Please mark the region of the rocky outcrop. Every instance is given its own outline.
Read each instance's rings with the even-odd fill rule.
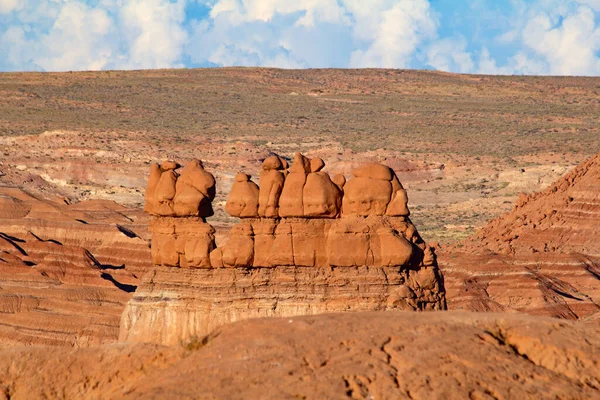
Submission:
[[[496,314],[448,312],[439,313],[390,312],[344,313],[286,318],[266,318],[243,321],[221,327],[204,337],[193,338],[179,346],[163,346],[147,344],[118,344],[82,349],[51,349],[40,347],[24,347],[0,350],[0,392],[11,398],[42,398],[53,397],[76,398],[113,398],[150,399],[203,397],[220,399],[239,398],[281,399],[286,398],[330,399],[428,399],[433,398],[456,399],[590,399],[599,397],[600,377],[600,331],[597,323],[563,321],[514,313]]]
[[[270,268],[179,269],[160,267],[144,277],[140,286],[129,302],[122,318],[120,341],[177,344],[194,336],[201,337],[210,333],[213,329],[234,321],[263,317],[286,317],[348,311],[399,310],[440,310],[443,306],[443,298],[440,293],[438,272],[432,269],[419,271],[392,267],[346,267],[312,268],[293,266],[278,266]]]
[[[542,192],[529,195],[522,194],[511,213],[492,221],[476,235],[455,248],[445,249],[441,255],[450,309],[489,311],[515,310],[570,319],[587,317],[600,312],[600,199],[600,155],[587,161]]]
[[[138,210],[128,209],[110,201],[88,201],[72,204],[58,198],[46,199],[36,197],[17,188],[2,187],[0,191],[0,320],[0,346],[40,344],[82,346],[117,341],[120,318],[126,303],[139,283],[139,279],[149,268],[151,260],[147,231],[147,218]]]
[[[154,215],[149,227],[152,234],[152,259],[157,268],[145,278],[123,314],[120,340],[133,342],[150,341],[161,343],[175,343],[193,335],[205,335],[211,330],[228,322],[260,316],[288,316],[338,311],[399,310],[445,310],[443,279],[437,267],[434,250],[423,241],[409,218],[406,193],[392,169],[380,164],[368,164],[353,171],[354,178],[346,182],[343,176],[330,177],[323,169],[326,163],[320,159],[309,159],[297,153],[290,168],[283,158],[273,155],[264,160],[258,187],[246,174],[238,173],[225,209],[242,220],[230,230],[226,243],[216,248],[212,228],[196,210],[186,215],[163,211],[164,207],[175,205],[184,171],[178,176],[176,162],[153,166],[147,192],[146,210]],[[159,185],[165,176],[169,184]],[[205,179],[213,185],[215,179]]]

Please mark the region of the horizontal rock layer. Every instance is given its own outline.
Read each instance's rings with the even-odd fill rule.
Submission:
[[[0,321],[0,346],[22,344],[85,345],[115,341],[118,336],[120,316],[126,303],[137,286],[139,279],[151,264],[150,252],[145,225],[146,219],[139,210],[131,210],[108,201],[90,201],[69,205],[61,199],[44,199],[35,197],[15,188],[0,188]]]
[[[285,265],[291,265],[305,267],[335,267],[380,266],[417,267],[421,265],[435,266],[435,257],[431,248],[427,246],[408,217],[368,216],[370,217],[346,217],[333,220],[325,219],[292,218],[272,219],[245,219],[231,229],[226,243],[211,253],[211,266],[216,267],[271,267]]]
[[[440,265],[444,272],[449,308],[483,311],[516,310],[531,313],[571,319],[590,317],[600,312],[600,155],[585,162],[543,191],[529,195],[521,195],[514,209],[506,215],[491,222],[476,235],[455,248],[445,249],[439,253]]]
[[[424,267],[419,270],[402,269],[397,267],[365,267],[307,268],[292,266],[280,266],[272,268],[179,269],[160,266],[145,276],[123,314],[121,322],[120,340],[127,342],[150,342],[166,344],[174,344],[193,337],[206,335],[216,327],[239,320],[258,317],[286,317],[344,311],[403,310],[439,310],[446,307],[437,269]]]

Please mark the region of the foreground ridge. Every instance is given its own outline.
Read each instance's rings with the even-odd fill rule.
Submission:
[[[0,389],[14,398],[45,398],[50,393],[67,398],[132,398],[137,399],[198,398],[249,398],[274,399],[289,398],[418,399],[441,398],[553,399],[558,398],[581,399],[597,398],[600,385],[600,373],[597,360],[600,355],[600,330],[597,323],[573,322],[513,313],[472,313],[458,312],[424,313],[392,312],[344,313],[288,318],[252,319],[222,326],[205,337],[192,338],[180,346],[163,346],[151,344],[116,344],[87,349],[24,347],[2,350],[0,354]]]

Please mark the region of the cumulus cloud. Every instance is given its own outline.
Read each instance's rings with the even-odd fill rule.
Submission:
[[[182,27],[185,17],[185,0],[179,0],[171,3],[167,0],[127,0],[119,11],[119,19],[123,41],[127,49],[126,60],[117,62],[116,67],[129,69],[178,67],[183,66],[180,61],[182,50],[187,38],[187,33]]]
[[[511,24],[507,29],[489,40],[490,45],[498,45],[505,54],[502,61],[494,58],[488,46],[477,49],[466,50],[468,43],[445,38],[433,42],[429,45],[427,53],[427,63],[437,69],[459,72],[474,72],[488,74],[568,75],[600,75],[600,28],[597,22],[597,12],[600,8],[600,0],[547,0],[536,2],[528,2],[521,0],[513,0]]]
[[[412,56],[418,45],[428,38],[434,37],[436,33],[436,23],[433,18],[428,0],[401,0],[394,3],[388,8],[374,8],[361,7],[360,9],[364,14],[357,13],[357,20],[362,22],[366,19],[368,28],[359,26],[357,34],[369,42],[366,49],[358,49],[351,54],[350,67],[371,67],[404,68],[409,67]],[[354,8],[355,12],[360,8]]]
[[[187,34],[184,25],[186,0],[171,1],[167,0],[101,0],[88,4],[83,1],[56,0],[20,1],[16,8],[9,0],[0,0],[0,12],[11,11],[0,26],[0,54],[7,55],[0,58],[0,70],[41,70],[54,71],[77,70],[94,70],[110,68],[128,69],[139,68],[161,68],[181,66],[182,49],[187,39]]]
[[[62,71],[72,69],[75,65],[76,69],[99,70],[106,66],[115,50],[112,42],[107,38],[114,29],[113,23],[106,10],[91,7],[78,2],[70,2],[64,4],[57,16],[49,32],[41,36],[34,46],[37,50],[33,57],[33,62],[44,70],[55,71]]]
[[[547,13],[540,13],[530,20],[523,30],[522,35],[523,42],[536,56],[541,58],[547,65],[546,71],[551,74],[562,75],[587,75],[600,73],[600,58],[597,53],[600,49],[600,28],[596,27],[594,10],[582,6],[573,11],[559,17],[563,20],[557,27],[557,17]]]
[[[444,38],[436,41],[427,47],[427,64],[438,70],[465,73],[469,73],[474,72],[475,65],[472,59],[472,55],[466,50],[467,42],[464,37],[456,38]],[[487,57],[490,57],[488,51]]]
[[[196,62],[206,61],[218,65],[254,65],[300,67],[408,67],[418,45],[428,38],[435,37],[436,24],[428,0],[375,0],[367,2],[356,0],[300,0],[292,2],[285,0],[220,0],[213,6],[208,22],[193,24],[191,40],[187,47],[187,54]]]
[[[450,9],[428,0],[82,0],[0,0],[0,70],[43,70],[132,69],[192,66],[267,66],[287,68],[346,67],[430,68],[463,73],[593,75],[600,74],[600,36],[598,23],[600,0],[514,0],[503,2],[457,0]]]

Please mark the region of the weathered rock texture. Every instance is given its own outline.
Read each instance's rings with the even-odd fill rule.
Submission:
[[[111,201],[87,201],[70,205],[61,199],[41,199],[16,188],[0,187],[0,346],[24,344],[42,344],[80,346],[117,341],[119,322],[125,305],[138,283],[138,278],[149,269],[150,253],[145,216],[138,210],[127,209]]]
[[[450,308],[489,311],[516,310],[531,313],[573,319],[590,316],[600,312],[600,218],[600,155],[584,163],[542,192],[529,195],[522,195],[512,211],[505,216],[492,221],[475,236],[465,242],[458,248],[445,250],[442,255]]]
[[[178,346],[170,347],[146,344],[122,344],[82,349],[14,348],[0,351],[0,391],[8,398],[105,398],[162,399],[167,398],[248,399],[494,399],[590,399],[600,397],[600,326],[594,322],[575,322],[511,313],[420,313],[392,312],[346,313],[288,318],[255,319],[222,326],[205,338],[199,337]]]
[[[397,310],[429,310],[440,309],[443,305],[443,296],[440,292],[438,271],[401,269],[397,267],[341,267],[311,268],[292,266],[280,266],[271,268],[179,269],[160,267],[144,277],[140,286],[128,304],[122,318],[120,341],[176,344],[195,336],[204,336],[217,327],[234,321],[260,317],[286,317],[348,311]]]
[[[175,343],[194,335],[203,335],[228,322],[259,316],[288,316],[338,311],[399,310],[445,310],[443,279],[437,267],[434,250],[423,241],[409,218],[406,193],[392,169],[380,164],[368,164],[353,171],[354,178],[347,183],[342,175],[332,180],[322,169],[326,164],[319,158],[311,160],[298,153],[289,169],[286,160],[274,155],[265,159],[257,187],[245,173],[238,174],[226,206],[227,211],[242,220],[230,230],[226,243],[215,248],[214,231],[200,214],[178,215],[162,212],[160,203],[169,205],[168,197],[177,198],[179,183],[184,174],[177,178],[177,163],[152,167],[146,210],[155,215],[150,224],[153,263],[159,268],[145,278],[123,314],[120,338],[124,341],[150,341],[160,343]],[[156,186],[166,175],[170,185]]]
[[[178,174],[179,164],[173,161],[166,161],[160,164],[152,165],[146,192],[146,201],[144,210],[154,216],[149,225],[149,230],[152,234],[152,260],[154,265],[162,265],[174,267],[210,267],[210,253],[215,247],[214,228],[205,222],[204,218],[213,215],[212,202],[216,191],[215,178],[204,169],[201,161],[195,159],[189,162]]]

